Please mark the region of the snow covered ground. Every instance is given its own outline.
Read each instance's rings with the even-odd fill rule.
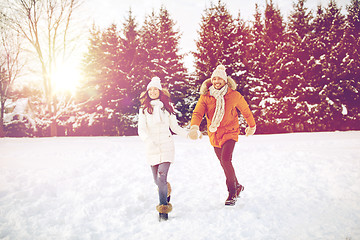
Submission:
[[[227,207],[223,205],[227,195],[224,175],[206,136],[197,142],[175,136],[176,162],[171,166],[168,179],[173,188],[172,200],[173,208],[168,222],[158,222],[155,207],[158,202],[157,189],[153,182],[150,168],[145,162],[143,145],[138,137],[8,138],[0,139],[0,239],[15,240],[62,239],[94,240],[141,239],[202,239],[206,240],[231,239],[258,239],[301,240],[318,239],[355,240],[360,238],[360,131],[345,132],[280,134],[276,135],[258,135],[246,138],[241,136],[235,148],[233,161],[239,181],[246,187],[235,207]]]

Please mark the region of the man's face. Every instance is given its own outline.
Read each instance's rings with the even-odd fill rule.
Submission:
[[[219,90],[220,89],[226,84],[225,80],[217,76],[216,76],[212,78],[212,83],[215,89]]]

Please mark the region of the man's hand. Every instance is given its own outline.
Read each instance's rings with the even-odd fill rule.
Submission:
[[[256,126],[252,127],[247,127],[245,130],[246,136],[254,135],[254,134],[256,130]]]
[[[195,140],[199,138],[201,138],[201,134],[199,130],[199,126],[195,125],[192,125],[188,134],[188,137],[193,140]]]

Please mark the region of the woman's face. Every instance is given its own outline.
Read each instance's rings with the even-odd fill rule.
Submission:
[[[160,92],[158,88],[154,87],[150,87],[148,90],[148,94],[151,99],[158,99],[160,94]]]
[[[212,83],[215,89],[219,90],[220,89],[226,84],[225,80],[217,76],[216,76],[212,78]]]

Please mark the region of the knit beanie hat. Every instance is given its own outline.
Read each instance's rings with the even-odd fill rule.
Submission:
[[[153,77],[150,82],[147,86],[147,90],[151,87],[155,87],[159,89],[160,90],[162,90],[161,81],[159,77]]]
[[[211,79],[213,79],[213,77],[217,77],[216,76],[221,78],[227,82],[227,76],[225,70],[225,66],[223,65],[218,65],[214,71],[211,76]]]

